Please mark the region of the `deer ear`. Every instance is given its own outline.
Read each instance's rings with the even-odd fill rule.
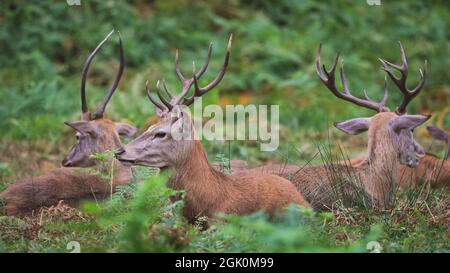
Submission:
[[[411,130],[417,127],[422,124],[426,121],[432,116],[430,115],[410,115],[404,114],[406,115],[399,116],[394,119],[390,121],[389,125],[396,133],[401,132],[399,131],[403,129],[407,129]]]
[[[368,130],[370,126],[371,122],[371,118],[355,118],[357,119],[353,119],[341,122],[338,122],[334,124],[335,127],[348,134],[354,135],[359,134]]]
[[[445,142],[449,142],[450,138],[450,135],[446,132],[443,130],[436,127],[430,126],[428,126],[426,127],[428,131],[432,136],[434,138],[438,140],[444,141]]]
[[[76,121],[72,122],[63,122],[78,132],[82,133],[93,134],[95,133],[95,129],[89,121]]]
[[[137,128],[129,124],[123,123],[115,123],[116,129],[118,133],[120,136],[129,137],[133,136],[137,131]]]

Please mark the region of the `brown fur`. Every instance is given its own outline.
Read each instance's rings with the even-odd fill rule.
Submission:
[[[4,191],[0,193],[0,197],[5,200],[6,204],[3,208],[7,215],[23,216],[37,210],[41,207],[51,206],[57,204],[61,200],[70,205],[75,206],[82,200],[95,198],[100,200],[105,198],[109,190],[108,182],[97,176],[86,173],[78,169],[59,168],[47,174],[35,177],[25,178],[16,182],[10,186]]]
[[[163,168],[172,168],[174,172],[167,185],[173,189],[186,191],[185,200],[184,215],[188,220],[192,221],[201,216],[214,217],[217,213],[234,214],[249,214],[260,210],[264,210],[271,214],[278,210],[285,208],[289,203],[293,203],[308,207],[309,205],[289,181],[279,176],[267,174],[242,173],[230,175],[222,173],[209,164],[202,145],[198,140],[175,140],[169,131],[173,129],[173,124],[179,122],[183,123],[181,119],[174,121],[170,114],[167,114],[145,132],[116,153],[117,158],[122,161],[147,166]],[[162,132],[167,132],[163,137],[157,138]],[[190,133],[195,135],[192,126]],[[191,123],[190,117],[186,116]]]
[[[368,155],[371,159],[369,164],[368,157],[354,159],[351,164],[338,163],[325,166],[307,166],[285,165],[274,164],[252,169],[251,171],[257,173],[261,172],[278,174],[290,180],[296,186],[299,191],[314,208],[319,209],[330,209],[336,200],[333,197],[333,192],[339,191],[344,192],[351,198],[355,198],[358,194],[355,190],[359,187],[363,190],[363,194],[367,197],[375,204],[381,206],[387,206],[392,200],[394,191],[397,187],[396,181],[399,176],[399,170],[407,167],[399,163],[396,150],[397,143],[393,143],[393,138],[389,135],[391,134],[386,125],[394,118],[398,116],[394,113],[390,112],[383,112],[376,115],[372,118],[372,124],[369,129]],[[340,182],[336,186],[336,180]]]
[[[175,172],[169,182],[169,186],[178,190],[186,190],[184,213],[185,217],[191,221],[200,216],[214,217],[216,213],[220,212],[228,214],[249,214],[260,210],[264,210],[271,214],[282,208],[286,207],[289,203],[293,203],[308,207],[310,206],[297,191],[290,182],[280,177],[273,175],[254,175],[246,173],[242,173],[233,175],[227,175],[218,171],[211,166],[208,162],[202,146],[199,141],[196,140],[189,155],[190,158],[196,158],[196,160],[183,160],[183,163],[175,168]]]
[[[328,210],[332,208],[336,200],[333,192],[337,190],[338,186],[342,190],[346,190],[350,195],[353,191],[353,188],[349,187],[343,180],[343,183],[339,185],[335,185],[332,180],[330,173],[335,172],[346,174],[350,172],[344,165],[325,166],[310,166],[304,167],[296,165],[270,164],[264,166],[251,169],[250,172],[261,173],[269,173],[276,174],[285,178],[292,182],[296,186],[297,190],[301,193],[314,209],[323,210]],[[345,178],[344,174],[339,178]],[[346,184],[348,187],[344,188]]]
[[[450,187],[450,161],[441,159],[432,154],[428,154],[421,158],[420,162],[417,168],[413,169],[403,165],[400,165],[400,170],[399,170],[397,179],[398,183],[401,188],[405,188],[413,186],[419,186],[423,183],[429,183],[433,187]],[[355,167],[363,164],[367,164],[367,156],[363,155],[350,160],[350,164]]]
[[[83,200],[101,200],[109,196],[110,192],[110,180],[102,178],[100,174],[107,175],[108,171],[96,165],[91,168],[59,168],[41,176],[25,178],[21,179],[10,185],[7,189],[0,193],[0,197],[6,203],[2,210],[8,215],[24,216],[33,212],[44,206],[50,206],[57,205],[60,200],[64,200],[68,205],[77,206]],[[92,121],[99,125],[100,137],[94,148],[98,151],[112,150],[120,147],[120,139],[118,134],[115,129],[115,125],[112,121],[104,119]],[[118,185],[130,182],[132,176],[131,169],[117,162],[115,165],[115,170],[113,178],[113,189]]]

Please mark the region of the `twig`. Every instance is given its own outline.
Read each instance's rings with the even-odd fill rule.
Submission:
[[[427,203],[428,202],[424,202],[427,209],[431,216],[433,220],[433,222],[436,222],[436,218],[435,217],[432,213]]]

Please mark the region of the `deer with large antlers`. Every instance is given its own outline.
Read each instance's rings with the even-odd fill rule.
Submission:
[[[91,62],[97,53],[115,31],[113,30],[97,46],[87,59],[82,73],[81,90],[82,117],[80,121],[68,122],[64,123],[76,131],[77,142],[62,162],[63,167],[40,176],[25,178],[14,183],[0,193],[0,197],[6,203],[3,208],[7,214],[21,216],[32,212],[44,206],[57,205],[61,200],[70,205],[75,206],[85,199],[100,200],[109,196],[111,188],[128,182],[132,179],[130,168],[119,163],[114,171],[111,185],[109,179],[102,178],[99,173],[104,175],[109,174],[107,170],[90,157],[93,153],[115,150],[121,146],[120,136],[131,136],[137,131],[133,126],[123,123],[116,123],[108,119],[104,118],[103,114],[108,103],[117,87],[124,69],[124,60],[122,42],[119,33],[120,57],[120,66],[112,86],[95,112],[91,114],[88,110],[85,90],[86,80]]]
[[[388,75],[392,77],[404,96],[402,101],[394,113],[385,106],[388,96],[387,81],[385,77],[384,97],[379,103],[370,99],[364,90],[365,99],[358,98],[353,95],[348,84],[343,66],[341,64],[340,77],[344,92],[340,91],[336,85],[335,76],[339,55],[336,56],[334,63],[330,70],[321,65],[320,58],[321,47],[319,47],[316,60],[316,71],[320,79],[324,84],[336,97],[363,107],[376,111],[378,113],[372,117],[352,119],[334,124],[338,129],[352,135],[368,131],[369,137],[367,150],[369,155],[348,166],[340,163],[323,166],[302,167],[291,165],[269,165],[252,170],[280,174],[293,182],[313,207],[323,209],[330,209],[335,201],[336,187],[342,187],[350,197],[356,197],[355,188],[352,184],[357,182],[366,196],[372,200],[374,205],[381,206],[386,206],[390,204],[400,176],[400,170],[407,168],[416,168],[419,164],[420,158],[426,155],[424,150],[413,138],[413,129],[428,120],[430,116],[405,114],[406,105],[420,92],[424,84],[427,71],[421,72],[421,79],[418,85],[412,90],[406,89],[407,64],[402,47],[403,66],[399,66],[383,61],[384,67]],[[388,65],[400,70],[402,74],[401,78],[396,77],[388,67]],[[335,180],[339,180],[337,184]]]
[[[163,88],[171,100],[165,99],[157,83],[157,92],[160,102],[147,93],[150,100],[156,107],[159,121],[145,132],[124,147],[116,151],[116,156],[121,162],[126,163],[161,168],[172,168],[174,173],[167,184],[172,188],[186,191],[183,214],[188,220],[193,221],[198,217],[203,216],[214,217],[217,213],[236,214],[249,214],[263,209],[270,214],[285,207],[290,203],[295,203],[309,208],[309,205],[290,182],[278,176],[267,174],[258,175],[242,173],[238,175],[227,175],[213,168],[208,161],[202,145],[196,137],[189,114],[181,106],[188,106],[193,103],[195,98],[203,95],[216,86],[222,79],[226,70],[230,54],[232,37],[230,36],[223,66],[219,73],[212,82],[204,87],[199,86],[198,80],[206,70],[211,54],[211,45],[208,51],[208,56],[202,68],[196,74],[195,69],[191,78],[187,79],[181,73],[178,61],[178,54],[176,54],[176,73],[182,84],[182,90],[176,97],[168,88],[163,80]],[[188,97],[189,89],[194,85],[194,94]],[[180,134],[185,137],[179,139]]]
[[[431,186],[449,186],[450,178],[450,166],[447,160],[447,157],[442,160],[428,153],[421,158],[417,168],[411,169],[404,165],[400,166],[399,174],[397,180],[400,187],[405,187],[416,186],[425,183],[430,183]],[[395,64],[383,59],[379,59],[382,64],[382,68],[392,80],[399,89],[404,95],[402,102],[397,108],[395,113],[399,115],[404,115],[406,112],[406,107],[419,93],[424,87],[426,76],[426,71],[419,70],[421,77],[421,79],[414,89],[410,90],[406,84],[408,73],[408,64],[406,55],[402,45],[400,42],[400,49],[402,64],[400,65]],[[427,129],[432,136],[438,140],[448,143],[450,138],[446,132],[438,128],[427,125]],[[367,163],[367,156],[361,156],[349,161],[353,166]],[[392,70],[394,69],[400,72],[400,76],[396,76]]]

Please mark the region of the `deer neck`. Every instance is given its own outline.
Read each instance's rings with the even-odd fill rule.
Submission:
[[[120,161],[115,160],[114,167],[114,173],[113,171],[114,177],[113,176],[114,181],[114,184],[117,185],[125,184],[129,182],[132,178],[132,171],[131,167],[126,166],[119,162]]]
[[[361,166],[363,173],[363,182],[368,193],[378,202],[382,204],[390,204],[394,191],[397,187],[397,178],[400,165],[396,151],[396,145],[392,142],[391,131],[384,131],[380,130],[369,136],[368,155],[368,164]]]
[[[188,205],[192,206],[194,210],[198,210],[195,214],[203,211],[207,208],[212,209],[222,202],[220,201],[226,199],[229,193],[227,186],[228,176],[214,169],[209,163],[201,143],[197,140],[192,140],[192,144],[177,160],[173,169],[173,173],[169,181],[169,186],[174,189],[179,190],[185,190],[186,192],[185,202],[189,203]]]

